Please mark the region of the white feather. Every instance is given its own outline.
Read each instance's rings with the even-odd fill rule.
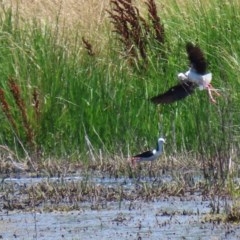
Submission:
[[[212,73],[208,73],[204,75],[202,75],[196,72],[195,69],[191,68],[189,68],[191,69],[184,73],[179,73],[178,75],[178,79],[182,81],[190,81],[196,83],[199,87],[200,90],[206,89],[211,82],[212,78]]]

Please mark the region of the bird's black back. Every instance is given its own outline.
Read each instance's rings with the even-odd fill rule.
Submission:
[[[134,157],[139,158],[137,157],[143,158],[147,158],[152,156],[153,154],[153,152],[149,150],[147,151],[146,151],[140,154],[133,156]]]

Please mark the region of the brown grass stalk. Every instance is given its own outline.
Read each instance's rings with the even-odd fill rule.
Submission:
[[[138,52],[142,59],[146,59],[146,46],[147,24],[144,19],[140,16],[139,11],[136,7],[133,6],[132,0],[111,0],[111,10],[108,12],[115,29],[113,30],[118,34],[120,41],[124,43],[126,53],[129,57],[133,57],[138,59]]]
[[[89,42],[88,39],[87,41],[84,37],[82,37],[82,41],[86,50],[87,50],[88,54],[88,55],[93,56],[96,54],[94,52],[92,46]]]
[[[18,107],[19,111],[20,111],[23,122],[23,124],[26,134],[29,145],[33,147],[35,145],[34,142],[34,133],[28,119],[27,114],[26,107],[22,98],[21,95],[20,89],[18,85],[14,79],[13,78],[9,78],[8,85],[9,83],[9,87],[14,99],[16,104]]]
[[[147,0],[146,4],[148,9],[148,14],[150,21],[146,21],[140,14],[138,8],[134,6],[132,0],[111,0],[111,8],[108,12],[110,16],[114,29],[113,31],[117,33],[119,40],[123,43],[127,57],[133,58],[138,61],[143,60],[145,64],[147,61],[147,55],[148,47],[151,46],[152,37],[156,39],[158,43],[163,44],[165,35],[164,34],[164,27],[159,16],[158,17],[157,8],[154,0]]]
[[[40,115],[40,106],[39,93],[37,89],[35,88],[34,88],[32,96],[33,96],[33,105],[35,114],[36,122],[39,123]]]
[[[13,128],[16,133],[17,131],[17,127],[13,117],[11,113],[9,104],[7,103],[3,89],[0,88],[0,101],[2,109],[9,122]]]
[[[164,42],[164,26],[161,22],[161,20],[159,16],[158,16],[156,4],[154,0],[147,0],[146,4],[147,4],[148,9],[148,13],[149,17],[151,20],[153,27],[153,28],[155,31],[155,37],[158,42],[163,44]]]

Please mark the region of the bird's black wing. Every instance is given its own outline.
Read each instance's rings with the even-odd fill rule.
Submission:
[[[167,91],[164,93],[163,93],[151,98],[150,101],[156,104],[169,104],[182,99],[192,94],[194,91],[196,87],[196,84],[193,83],[188,81],[184,81],[172,87]]]
[[[153,156],[153,152],[151,151],[147,151],[145,152],[144,152],[140,154],[133,156],[135,158],[147,158]]]
[[[197,73],[201,74],[205,74],[207,69],[207,62],[201,49],[197,46],[192,44],[193,43],[188,42],[186,45],[186,49],[188,56],[188,58],[192,66],[196,71]]]

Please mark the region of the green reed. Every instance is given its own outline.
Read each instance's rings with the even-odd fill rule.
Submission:
[[[159,13],[164,29],[165,38],[164,44],[160,46],[150,38],[146,49],[146,63],[139,62],[135,59],[131,64],[127,58],[121,54],[123,47],[112,27],[107,24],[104,35],[108,40],[108,48],[99,52],[97,46],[89,40],[94,54],[90,54],[83,42],[84,36],[78,28],[69,40],[69,31],[37,22],[19,24],[11,11],[4,11],[1,16],[0,29],[0,68],[1,80],[0,85],[18,128],[17,133],[2,110],[0,114],[1,124],[0,144],[6,144],[15,149],[21,149],[28,141],[20,114],[16,107],[7,83],[9,77],[13,77],[21,90],[29,124],[34,130],[34,141],[42,153],[49,155],[81,157],[85,160],[91,151],[97,156],[100,150],[110,156],[121,153],[125,156],[129,153],[136,153],[147,148],[155,146],[156,139],[160,135],[166,136],[167,142],[165,151],[168,155],[184,152],[195,152],[204,161],[213,161],[219,169],[223,164],[226,168],[231,148],[239,150],[239,96],[238,91],[240,83],[239,77],[240,49],[238,24],[240,17],[240,7],[238,3],[225,1],[214,1],[210,4],[205,5],[200,3],[198,7],[191,4],[183,8],[177,2],[172,0],[165,8],[160,9]],[[213,75],[213,85],[221,90],[221,97],[217,98],[218,103],[214,105],[209,102],[206,92],[200,91],[180,102],[167,106],[155,106],[149,102],[149,98],[177,83],[177,73],[187,70],[188,64],[184,45],[188,41],[198,43],[205,53],[210,64],[209,68]],[[35,88],[39,96],[37,119],[33,101],[33,92]],[[224,160],[219,162],[215,163],[215,158]],[[160,56],[155,55],[157,51],[161,52]]]

